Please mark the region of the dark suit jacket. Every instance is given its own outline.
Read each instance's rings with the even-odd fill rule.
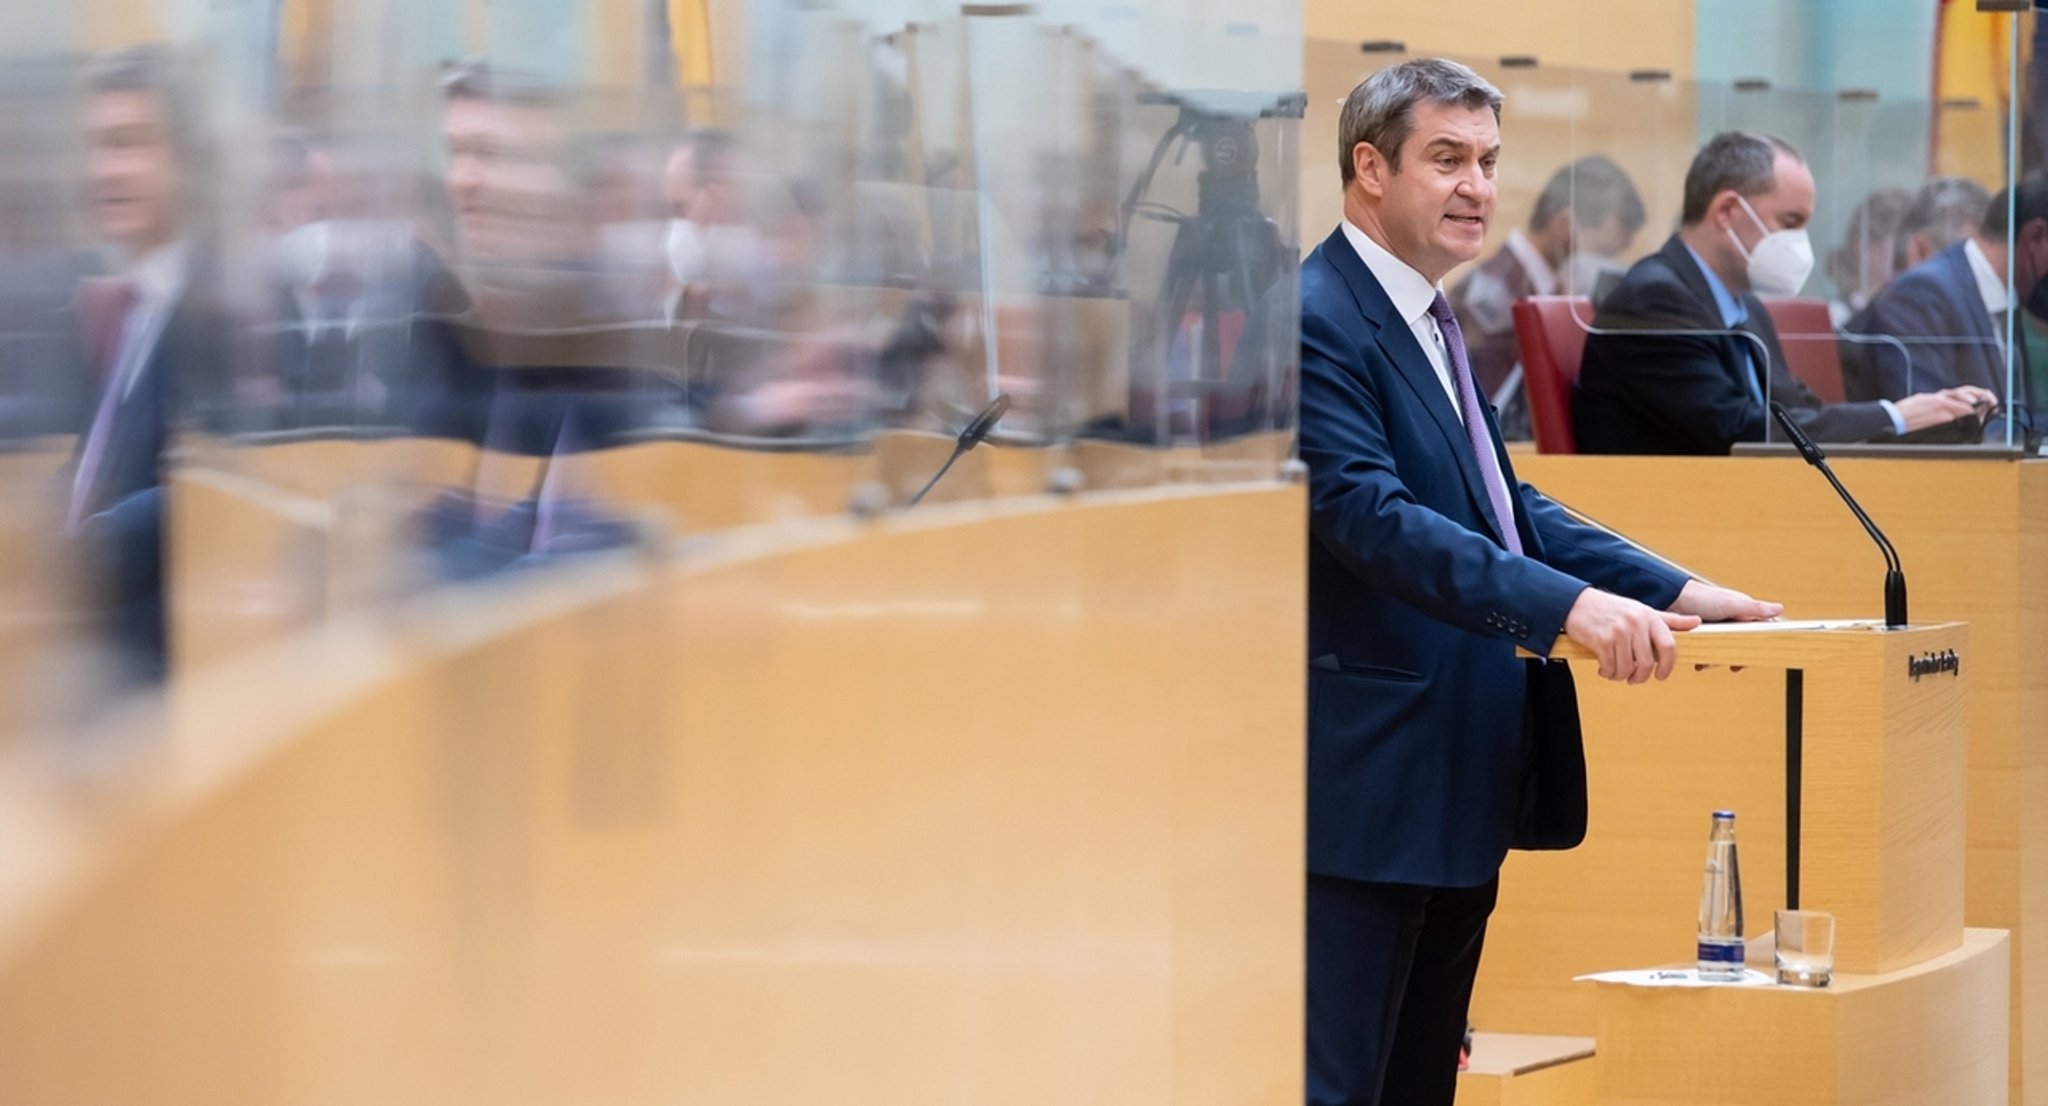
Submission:
[[[1750,358],[1766,361],[1767,396],[1784,405],[1809,436],[1820,441],[1872,441],[1895,436],[1890,414],[1874,402],[1825,405],[1790,373],[1768,312],[1752,294],[1741,297],[1749,318],[1739,333],[1724,326],[1707,280],[1676,234],[1661,249],[1637,262],[1599,308],[1587,341],[1572,409],[1579,452],[1613,454],[1728,454],[1735,442],[1765,440],[1771,417],[1743,380]]]
[[[164,600],[165,455],[174,422],[198,396],[219,394],[232,363],[232,343],[224,315],[190,290],[177,300],[153,344],[144,352],[132,386],[114,409],[105,447],[91,485],[84,489],[83,518],[69,550],[108,632],[141,676],[161,676],[167,659]],[[206,287],[205,269],[198,269],[187,288]],[[88,445],[89,429],[79,440],[80,455]]]
[[[1465,430],[1418,342],[1340,228],[1302,263],[1301,455],[1310,469],[1308,859],[1310,871],[1349,879],[1468,887],[1492,879],[1511,845],[1570,846],[1583,834],[1585,812],[1579,731],[1566,669],[1519,660],[1515,646],[1546,653],[1588,581],[1663,608],[1675,598],[1685,578],[1607,537],[1575,524],[1531,488],[1515,484],[1511,464],[1489,416],[1494,451],[1512,490],[1524,557],[1505,550]],[[1541,762],[1581,769],[1564,791],[1523,798],[1530,771]]]
[[[1845,393],[1853,400],[1899,399],[1912,394],[1962,385],[1978,385],[2003,396],[2006,390],[2006,371],[2001,345],[1967,259],[1966,243],[1957,243],[1894,278],[1844,329],[1850,337],[1841,343]]]

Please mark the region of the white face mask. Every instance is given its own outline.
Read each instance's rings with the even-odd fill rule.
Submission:
[[[666,242],[666,250],[671,270],[678,284],[688,285],[702,279],[707,268],[705,250],[698,228],[692,221],[674,218],[669,224]]]
[[[1627,267],[1615,258],[1599,254],[1580,252],[1569,256],[1562,273],[1563,293],[1576,296],[1589,296],[1598,288],[1601,278],[1609,273],[1618,275],[1626,272]]]
[[[1743,197],[1738,195],[1738,200],[1763,235],[1754,250],[1745,249],[1731,226],[1726,232],[1746,258],[1748,276],[1753,290],[1762,294],[1787,296],[1796,294],[1809,277],[1814,264],[1813,251],[1805,229],[1770,231]]]

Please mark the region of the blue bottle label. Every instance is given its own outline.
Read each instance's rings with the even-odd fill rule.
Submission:
[[[1698,945],[1698,960],[1704,963],[1714,963],[1736,967],[1740,967],[1743,963],[1744,946],[1741,942],[1728,943],[1700,941]]]

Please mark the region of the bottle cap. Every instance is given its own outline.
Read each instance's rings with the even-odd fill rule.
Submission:
[[[1712,816],[1717,820],[1734,820],[1736,814],[1731,811],[1717,811]]]

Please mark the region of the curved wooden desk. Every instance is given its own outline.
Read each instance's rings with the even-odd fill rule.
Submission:
[[[1269,485],[963,504],[865,524],[846,520],[727,533],[674,562],[626,555],[360,612],[175,683],[154,734],[129,730],[128,776],[97,769],[65,788],[25,753],[0,768],[7,850],[0,852],[0,1101],[165,1103],[974,1102],[1295,1102],[1300,1086],[1304,538],[1301,488]]]

